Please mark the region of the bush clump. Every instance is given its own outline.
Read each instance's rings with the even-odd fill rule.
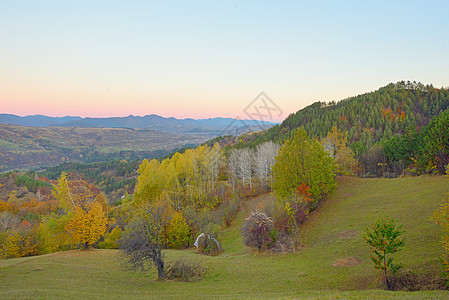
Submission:
[[[295,252],[299,249],[298,248],[299,243],[297,234],[288,234],[281,232],[277,235],[275,243],[271,246],[270,251],[275,254],[281,254],[286,253]]]
[[[391,290],[396,291],[408,291],[431,290],[445,290],[449,289],[449,286],[447,285],[447,281],[443,276],[435,274],[435,272],[427,272],[419,273],[408,270],[407,271],[399,272],[390,275],[387,280],[388,280],[387,284]]]
[[[1,237],[4,238],[4,242],[0,246],[0,258],[13,258],[33,256],[40,254],[40,241],[38,236],[36,232],[32,230],[21,230],[17,231],[14,231],[5,237]]]
[[[181,258],[171,262],[166,267],[165,278],[169,280],[179,281],[186,282],[192,282],[201,279],[206,270],[200,263],[200,262],[196,260],[192,260]]]
[[[116,226],[109,232],[108,232],[104,235],[103,240],[98,243],[98,247],[101,249],[118,249],[119,245],[118,244],[118,240],[119,242],[122,232],[123,232],[120,227]]]

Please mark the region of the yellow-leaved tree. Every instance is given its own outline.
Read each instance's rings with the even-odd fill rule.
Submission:
[[[138,172],[139,176],[134,195],[135,199],[135,203],[140,205],[144,204],[151,199],[158,199],[163,189],[162,186],[163,182],[161,180],[159,171],[160,167],[160,162],[154,158],[149,162],[146,158],[139,167]]]
[[[92,202],[86,210],[79,207],[75,207],[75,213],[67,223],[65,228],[72,236],[73,240],[75,243],[83,245],[85,250],[89,249],[89,246],[99,240],[101,236],[105,233],[106,229],[107,219],[101,205],[97,202]]]
[[[107,221],[106,214],[107,206],[106,199],[98,188],[80,179],[76,180],[69,180],[64,172],[59,179],[58,184],[54,190],[55,197],[59,200],[60,206],[66,213],[69,219],[64,226],[65,231],[70,234],[73,242],[81,245],[87,250],[92,244],[99,240],[106,230]]]

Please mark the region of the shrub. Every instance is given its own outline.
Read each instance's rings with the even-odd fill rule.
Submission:
[[[418,273],[408,270],[403,272],[399,272],[392,274],[388,277],[388,283],[387,283],[391,290],[398,291],[408,291],[431,290],[447,290],[449,287],[447,284],[447,280],[441,275],[437,275],[433,272],[427,271],[423,273]]]
[[[442,226],[444,234],[441,239],[441,243],[444,250],[444,256],[441,260],[443,270],[449,278],[449,193],[443,200],[438,209],[434,211],[432,219],[438,225]]]
[[[273,245],[270,249],[271,252],[277,254],[281,254],[285,253],[296,252],[298,248],[299,243],[297,238],[297,234],[290,234],[290,235],[281,232],[275,236],[275,241]]]
[[[267,215],[273,217],[274,226],[279,233],[292,234],[297,231],[298,227],[306,221],[310,208],[309,209],[310,204],[302,202],[298,196],[294,196],[287,199],[279,200],[278,199],[275,203],[271,203],[267,205],[264,205],[263,210]]]
[[[273,236],[274,223],[272,218],[264,213],[255,211],[251,213],[245,220],[242,231],[244,242],[245,245],[259,250],[265,249],[272,245],[274,241]]]
[[[274,226],[277,231],[281,233],[286,233],[290,232],[290,219],[287,213],[282,209],[283,210],[279,210],[274,220]]]
[[[181,258],[167,264],[166,269],[165,278],[171,280],[177,281],[190,282],[195,281],[201,279],[206,270],[200,263],[199,261],[195,260],[188,260],[184,258]]]
[[[118,249],[118,243],[120,239],[122,232],[121,228],[117,226],[116,226],[109,232],[105,234],[104,239],[103,241],[99,242],[98,246],[102,249]]]
[[[288,225],[286,229],[285,226],[283,232],[291,233],[297,230],[298,226],[302,225],[305,221],[307,217],[309,210],[304,203],[294,201],[290,202],[287,202],[284,204],[283,211],[279,213],[284,223],[286,218],[288,221]]]

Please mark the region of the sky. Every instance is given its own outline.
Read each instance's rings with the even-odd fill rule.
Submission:
[[[263,91],[277,110],[270,118],[278,121],[316,101],[336,101],[375,90],[392,82],[404,80],[417,81],[437,87],[449,87],[449,30],[449,1],[190,1],[14,1],[0,0],[0,113],[31,115],[101,117],[156,114],[176,118],[246,117],[247,107],[260,101],[256,97]]]

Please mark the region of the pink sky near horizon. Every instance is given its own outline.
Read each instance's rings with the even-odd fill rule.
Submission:
[[[236,101],[229,101],[221,97],[197,99],[199,98],[190,99],[181,97],[168,99],[168,96],[153,96],[162,100],[148,100],[136,98],[130,99],[125,96],[110,98],[100,95],[91,100],[89,97],[75,96],[56,95],[52,97],[48,96],[24,95],[18,98],[17,93],[10,96],[3,94],[1,98],[8,99],[1,104],[0,113],[7,113],[21,116],[32,115],[44,115],[54,117],[72,116],[91,117],[122,117],[131,115],[140,116],[154,114],[166,117],[174,117],[180,119],[190,118],[197,119],[220,117],[238,118],[248,118],[244,112],[245,107],[254,99]],[[281,121],[285,118],[284,114],[273,116],[272,121]]]
[[[148,100],[144,96],[132,95],[112,95],[99,93],[93,97],[73,90],[69,95],[63,94],[50,96],[50,94],[19,91],[12,89],[7,93],[8,89],[4,89],[1,93],[2,99],[7,99],[0,108],[0,112],[22,116],[31,115],[44,115],[54,117],[72,116],[89,117],[123,117],[131,115],[140,116],[154,114],[166,117],[202,119],[219,117],[249,119],[244,110],[255,98],[261,92],[249,93],[251,92],[231,93],[215,96],[200,95],[200,93],[187,95],[174,95],[167,91],[165,95],[147,96]],[[268,95],[282,111],[282,115],[274,112],[270,120],[266,116],[265,121],[281,122],[289,115],[316,101],[327,101],[338,100],[369,91],[359,91],[355,89],[352,93],[348,91],[339,98],[324,98],[319,99],[300,101],[298,96],[298,100],[285,94],[275,98],[272,93]],[[315,95],[310,95],[310,99],[321,94],[317,91]],[[151,98],[162,100],[149,100]],[[339,94],[336,90],[333,94]]]

